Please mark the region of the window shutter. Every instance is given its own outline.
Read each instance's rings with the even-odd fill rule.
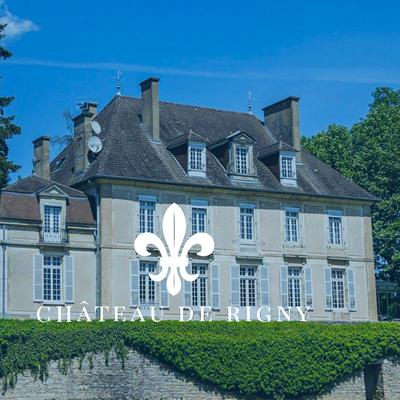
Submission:
[[[280,269],[280,278],[281,298],[281,304],[282,308],[287,308],[288,306],[288,270],[287,266],[282,266]]]
[[[259,268],[260,273],[259,277],[260,293],[260,302],[261,302],[260,306],[264,306],[268,307],[270,306],[269,291],[269,270],[268,266],[261,265]]]
[[[68,303],[73,303],[74,301],[74,258],[71,256],[65,256],[65,302]]]
[[[348,269],[347,272],[348,283],[349,301],[349,310],[352,311],[356,311],[356,298],[355,277],[355,273],[353,269]]]
[[[309,267],[305,267],[304,271],[305,273],[305,293],[306,307],[309,307],[312,311],[313,307],[313,290],[312,273],[312,269]]]
[[[165,308],[169,308],[169,296],[167,288],[167,279],[163,279],[160,283],[160,306]]]
[[[325,296],[325,309],[328,310],[332,310],[332,293],[331,274],[331,268],[324,268],[324,276]]]
[[[184,306],[187,307],[191,307],[192,305],[192,282],[190,281],[186,281],[185,279],[184,284]],[[192,263],[190,262],[189,261],[188,270],[191,274],[192,268]]]
[[[39,254],[35,254],[33,260],[34,265],[33,272],[33,276],[34,288],[33,292],[34,302],[42,302],[43,300],[43,255]]]
[[[211,264],[211,305],[212,309],[217,310],[221,309],[220,308],[220,292],[219,271],[219,265],[217,265],[213,264],[212,266]]]
[[[130,263],[130,283],[131,295],[130,306],[133,307],[138,307],[139,305],[139,261],[137,260],[131,260]]]
[[[231,280],[231,306],[234,307],[239,307],[240,305],[240,282],[239,269],[239,265],[233,265],[229,268],[231,268],[231,272],[230,276]]]

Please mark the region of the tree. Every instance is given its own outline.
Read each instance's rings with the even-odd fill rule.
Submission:
[[[400,137],[400,91],[395,91],[390,88],[377,88],[372,95],[374,100],[370,107],[367,117],[354,125],[349,131],[344,127],[329,125],[327,132],[323,131],[310,138],[302,138],[302,146],[350,179],[382,200],[372,207],[372,216],[374,240],[374,249],[376,257],[376,266],[381,277],[400,282]]]
[[[9,174],[17,171],[21,168],[8,159],[9,151],[7,140],[11,139],[12,137],[21,133],[21,128],[14,124],[15,116],[5,116],[5,108],[9,106],[15,98],[13,97],[0,97],[0,188],[5,187],[10,180]],[[0,46],[0,59],[6,60],[12,56],[11,52]],[[6,26],[5,24],[0,25],[0,40],[4,38],[5,36],[3,32]]]
[[[66,146],[72,142],[73,140],[73,133],[74,127],[72,119],[73,119],[73,115],[69,108],[65,108],[63,112],[63,117],[65,121],[66,127],[68,133],[60,136],[58,135],[52,137],[51,141],[53,145],[57,145],[61,148],[60,149]]]

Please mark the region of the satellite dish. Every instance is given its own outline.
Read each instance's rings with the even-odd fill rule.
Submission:
[[[89,139],[88,144],[89,148],[94,154],[98,154],[102,149],[103,145],[101,140],[100,138],[96,136],[93,136]]]
[[[91,123],[93,131],[97,134],[100,134],[101,133],[101,129],[100,124],[96,121],[92,121],[92,123]]]

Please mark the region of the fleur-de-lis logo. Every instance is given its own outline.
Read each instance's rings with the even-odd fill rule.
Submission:
[[[186,230],[186,221],[184,213],[175,202],[167,209],[163,219],[163,233],[169,249],[169,255],[165,246],[159,237],[152,233],[142,233],[136,239],[134,245],[135,251],[142,256],[149,256],[151,253],[147,251],[147,246],[150,245],[157,247],[161,254],[160,264],[161,270],[158,275],[149,274],[152,280],[158,282],[164,280],[170,271],[167,281],[167,289],[170,294],[174,296],[180,292],[181,286],[181,282],[178,270],[182,278],[187,281],[193,281],[198,278],[198,274],[192,275],[185,271],[189,261],[187,256],[190,249],[195,245],[200,245],[201,249],[197,254],[202,257],[210,255],[214,249],[214,240],[209,234],[203,233],[197,233],[190,237],[184,246],[180,256],[179,251],[183,242]]]

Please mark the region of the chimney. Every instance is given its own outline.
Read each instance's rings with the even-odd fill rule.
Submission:
[[[98,102],[86,102],[81,105],[81,114],[73,118],[74,128],[74,136],[73,140],[74,146],[74,175],[87,169],[90,163],[88,157],[89,153],[88,142],[92,134],[92,128],[91,123],[97,113]]]
[[[50,178],[50,136],[42,136],[37,139],[33,141],[34,147],[34,174],[41,178],[49,180]]]
[[[296,159],[299,163],[301,160],[301,156],[299,120],[299,114],[298,105],[299,97],[291,96],[264,108],[264,119],[266,125],[278,140],[281,139],[288,144],[295,148],[298,152],[296,155]]]
[[[160,137],[159,130],[160,130],[159,121],[159,78],[151,77],[140,83],[141,89],[142,115],[142,122],[146,127],[152,137],[154,141],[159,141]]]

